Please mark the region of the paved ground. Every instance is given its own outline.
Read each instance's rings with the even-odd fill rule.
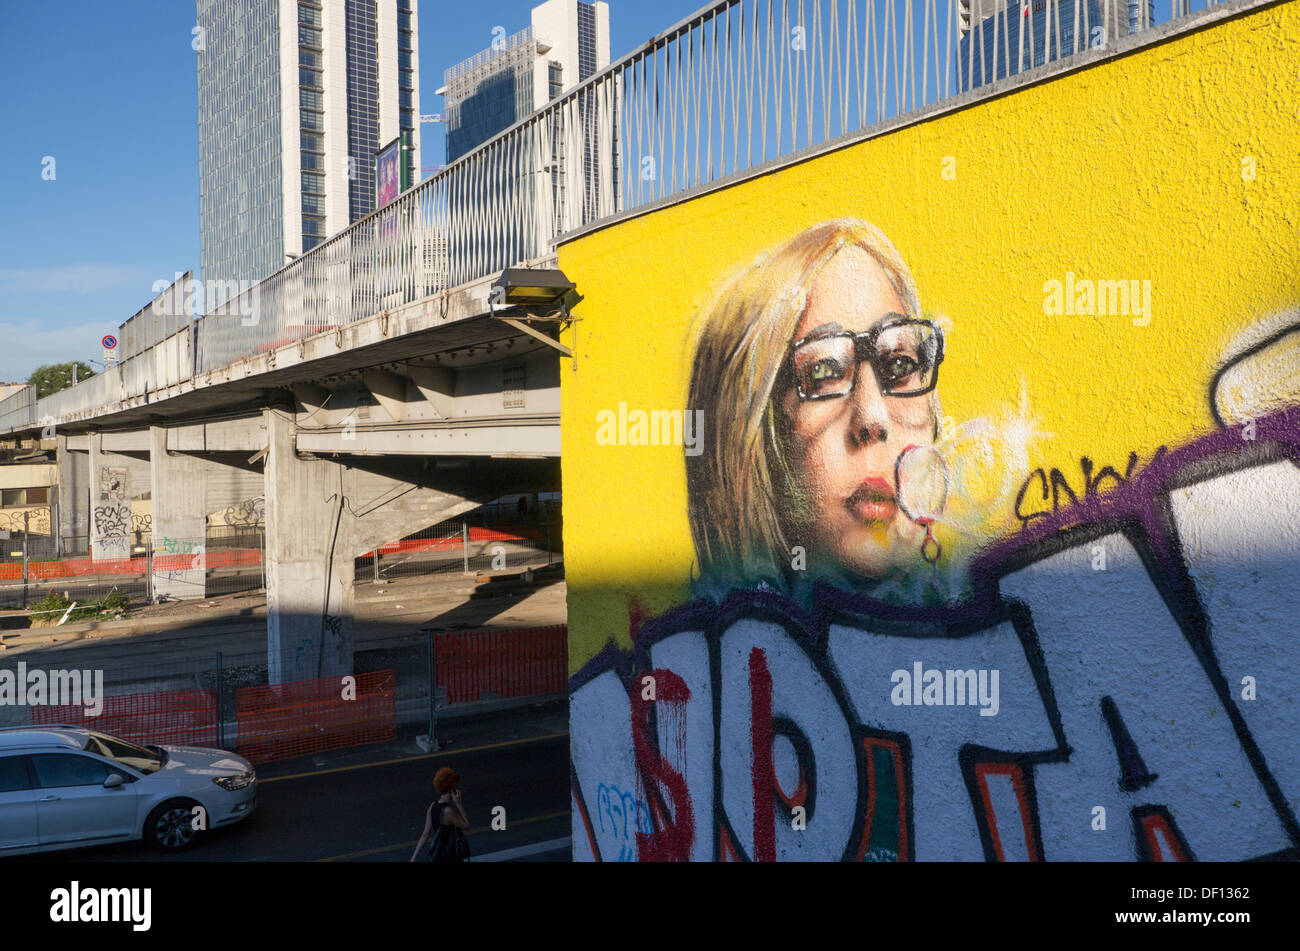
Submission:
[[[52,666],[112,668],[148,657],[149,663],[160,666],[202,652],[209,656],[219,650],[229,655],[266,652],[265,593],[243,595],[230,595],[177,605],[151,606],[134,611],[130,625],[54,635],[31,642],[24,638],[9,638],[0,659],[6,666],[19,660]],[[477,585],[472,579],[431,576],[404,578],[384,584],[357,584],[355,627],[355,650],[377,649],[391,642],[408,641],[421,630],[431,626],[441,630],[536,627],[566,623],[567,615],[566,585],[558,570],[538,575],[533,585],[507,579]],[[75,653],[75,661],[67,658],[70,651]]]
[[[443,750],[425,755],[414,744],[414,731],[406,731],[392,744],[319,755],[259,768],[258,811],[243,823],[213,832],[207,840],[188,851],[168,857],[137,843],[9,858],[0,864],[61,861],[94,862],[330,861],[407,862],[423,827],[425,813],[434,796],[430,781],[437,769],[446,764],[461,773],[465,805],[473,826],[468,836],[475,861],[569,861],[570,851],[567,703],[561,702],[449,724],[439,731]],[[506,829],[497,832],[491,828],[493,806],[504,806]]]

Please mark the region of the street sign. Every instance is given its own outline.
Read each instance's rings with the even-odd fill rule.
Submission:
[[[117,346],[118,342],[115,336],[107,334],[100,340],[103,348],[103,362],[107,365],[117,363]]]

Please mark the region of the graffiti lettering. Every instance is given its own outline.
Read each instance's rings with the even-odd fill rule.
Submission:
[[[21,532],[26,531],[30,534],[49,535],[51,523],[51,510],[47,507],[0,512],[0,530],[12,532]]]
[[[1137,452],[1130,451],[1123,476],[1110,464],[1094,472],[1094,460],[1084,456],[1079,460],[1083,483],[1081,494],[1076,493],[1061,470],[1053,467],[1048,474],[1043,468],[1034,469],[1022,484],[1016,496],[1015,513],[1023,529],[1035,519],[1042,518],[1079,502],[1081,497],[1086,500],[1098,497],[1103,490],[1118,488],[1131,480],[1138,459]],[[1167,450],[1162,445],[1154,455],[1151,463],[1157,462]]]
[[[601,832],[608,831],[618,837],[623,844],[614,860],[631,862],[637,859],[637,836],[648,834],[652,832],[645,804],[631,793],[622,791],[618,786],[601,783],[597,791],[597,811]]]
[[[263,525],[265,521],[265,498],[254,498],[235,503],[222,510],[220,517],[222,523],[233,526],[249,527]]]
[[[156,551],[172,554],[187,554],[204,551],[204,545],[202,541],[174,539],[164,535],[160,542],[154,546]]]
[[[95,534],[101,537],[125,536],[131,531],[130,522],[131,514],[129,506],[108,504],[96,507],[94,511],[95,529]]]

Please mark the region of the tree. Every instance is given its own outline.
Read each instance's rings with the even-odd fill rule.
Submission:
[[[35,387],[37,398],[43,398],[71,386],[73,382],[73,368],[75,364],[78,383],[92,376],[96,373],[88,364],[82,361],[72,361],[65,363],[39,366],[29,377],[27,382]]]

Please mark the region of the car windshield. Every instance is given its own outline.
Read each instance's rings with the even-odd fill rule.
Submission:
[[[165,754],[160,750],[156,753],[143,747],[117,737],[90,731],[85,748],[86,751],[111,759],[146,775],[161,769],[165,761]]]

